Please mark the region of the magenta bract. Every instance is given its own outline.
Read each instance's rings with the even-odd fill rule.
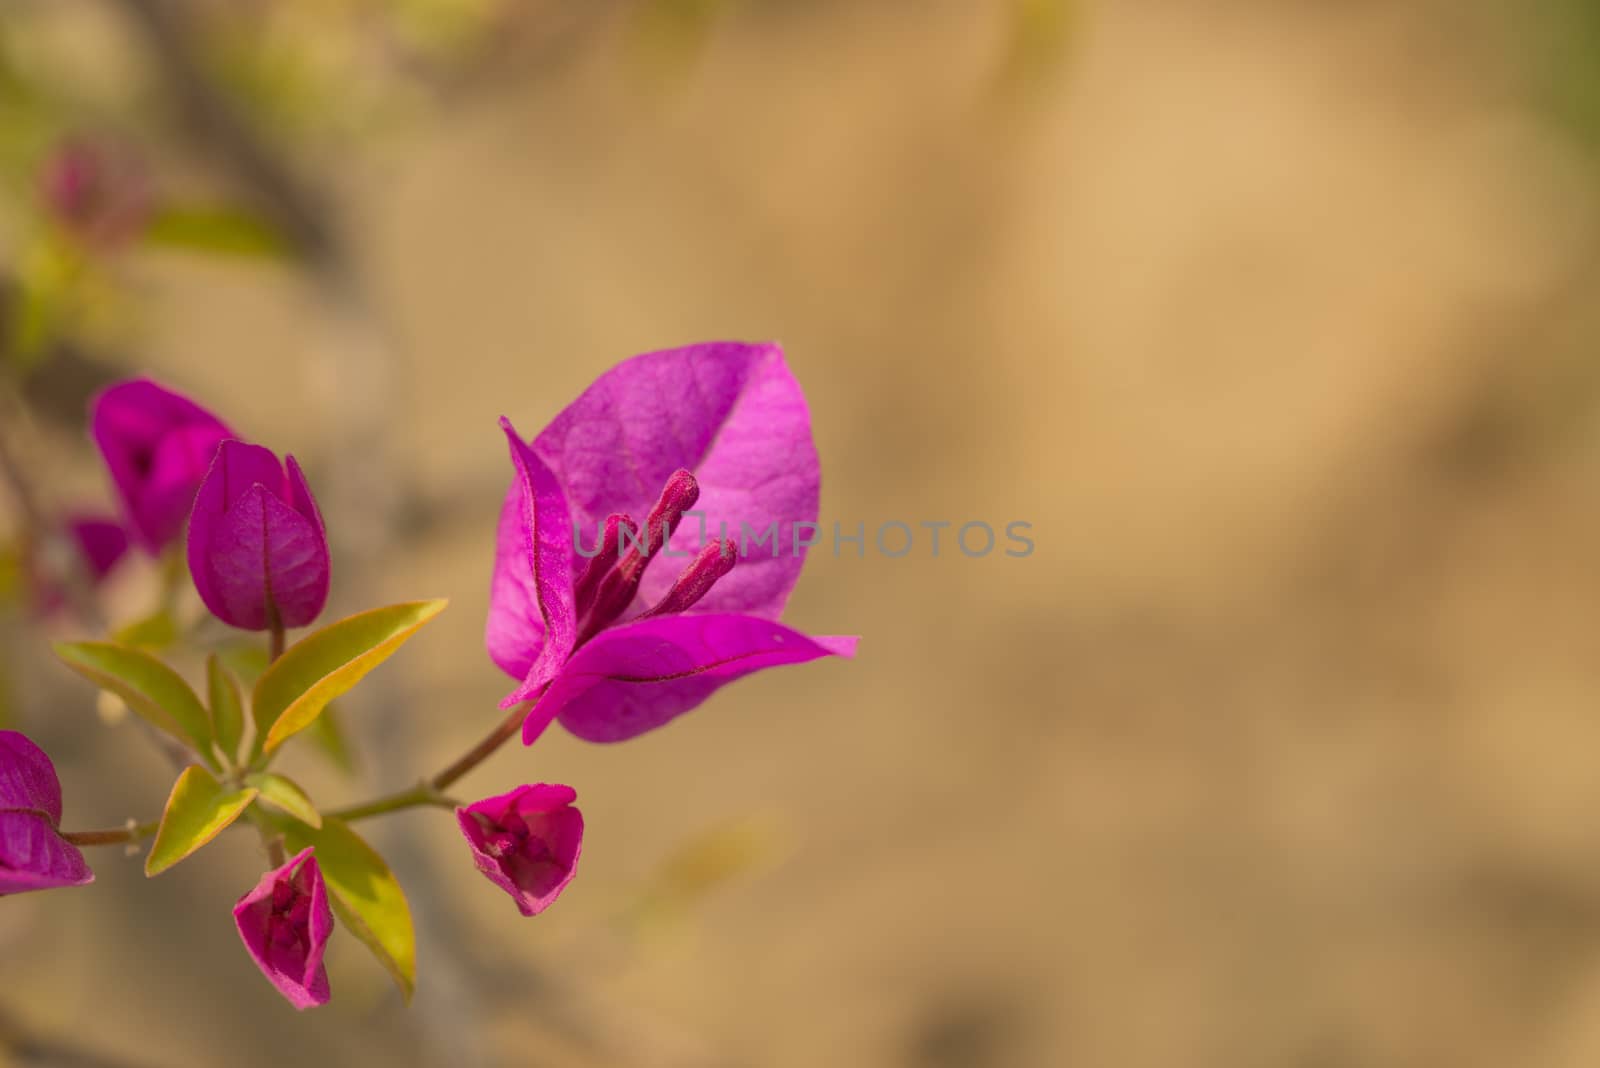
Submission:
[[[326,945],[333,929],[333,918],[324,881],[312,849],[308,847],[277,869],[266,873],[257,886],[238,901],[233,913],[241,939],[258,968],[296,1009],[302,1010],[326,1003],[331,995],[323,959]]]
[[[143,378],[112,384],[91,402],[91,434],[105,460],[129,524],[141,546],[154,555],[181,535],[199,486],[211,464],[220,441],[236,436],[223,422],[191,400]]]
[[[510,895],[524,916],[534,916],[549,907],[573,878],[581,850],[584,825],[581,813],[574,805],[576,791],[565,785],[523,785],[506,794],[488,798],[456,810],[459,824],[473,852],[476,865],[483,874]]]
[[[16,731],[0,731],[0,895],[91,883],[94,877],[79,850],[60,836],[58,829],[63,810],[59,779],[48,756],[27,737]]]
[[[97,584],[106,577],[127,552],[130,543],[127,528],[112,518],[88,515],[78,515],[68,518],[61,526],[77,553],[85,575],[91,584]],[[66,604],[67,595],[58,575],[51,573],[41,560],[35,559],[31,571],[34,609],[41,615],[48,615]]]
[[[315,620],[326,603],[330,577],[330,560],[324,524],[301,470],[292,455],[287,457],[287,469],[269,449],[229,440],[221,445],[195,499],[188,537],[188,564],[197,590],[209,610],[226,623],[247,630],[304,626]]]
[[[104,249],[119,246],[136,236],[148,220],[152,207],[150,186],[146,169],[138,157],[127,148],[109,143],[72,140],[58,145],[44,164],[39,179],[40,194],[48,214],[57,224],[84,244]]]
[[[505,423],[515,474],[500,520],[486,641],[493,662],[521,682],[504,704],[538,699],[523,726],[529,744],[557,717],[571,732],[591,741],[621,741],[657,727],[697,706],[716,689],[758,669],[854,652],[855,638],[810,638],[776,621],[798,577],[818,513],[820,470],[804,396],[777,345],[711,343],[636,356],[605,373],[528,445]]]

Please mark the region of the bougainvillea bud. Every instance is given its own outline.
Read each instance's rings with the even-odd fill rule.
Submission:
[[[94,876],[78,850],[58,833],[62,810],[60,782],[48,756],[27,737],[16,731],[0,731],[0,895],[92,883]]]
[[[188,564],[197,589],[208,610],[228,624],[248,630],[303,626],[314,621],[326,603],[330,576],[330,560],[324,524],[301,470],[292,455],[287,457],[287,470],[271,450],[237,441],[223,442],[195,498],[188,539]]]
[[[219,443],[236,435],[214,415],[187,398],[144,378],[116,383],[98,394],[91,404],[91,434],[105,460],[132,530],[145,549],[154,555],[181,535],[199,486],[211,464]]]
[[[239,901],[232,912],[245,947],[260,970],[296,1009],[302,1010],[327,1003],[330,993],[323,955],[334,924],[324,880],[311,848],[306,848],[278,869],[265,873],[259,884]]]
[[[572,805],[577,795],[569,785],[523,785],[506,794],[488,798],[456,810],[459,824],[473,852],[476,865],[483,874],[510,895],[524,916],[534,916],[549,907],[573,878],[581,849],[584,824],[580,811]]]
[[[125,146],[79,140],[61,143],[45,162],[39,177],[40,193],[47,213],[61,228],[85,245],[107,248],[121,246],[137,235],[149,219],[152,201],[148,176],[142,161]]]
[[[74,515],[62,522],[60,529],[65,541],[78,559],[65,563],[46,558],[48,553],[36,553],[30,561],[30,580],[32,587],[34,610],[41,615],[49,615],[67,604],[68,592],[62,569],[69,566],[77,567],[81,576],[91,586],[99,584],[125,555],[129,546],[129,533],[123,525],[112,518],[89,515]]]

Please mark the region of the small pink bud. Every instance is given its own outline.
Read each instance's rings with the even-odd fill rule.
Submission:
[[[487,878],[510,894],[523,916],[534,916],[550,906],[573,878],[580,853],[584,825],[582,815],[572,804],[577,795],[569,785],[523,785],[506,794],[488,798],[456,810],[460,826],[473,852],[476,865]]]
[[[323,956],[334,925],[324,881],[311,847],[306,848],[278,869],[265,873],[257,887],[242,897],[232,912],[245,947],[260,970],[296,1009],[302,1010],[327,1003],[330,993]]]
[[[218,448],[214,460],[195,497],[188,535],[188,563],[195,586],[207,608],[223,622],[246,630],[304,626],[314,621],[326,604],[330,579],[330,554],[323,522],[303,474],[291,455],[286,468],[268,448],[227,440]]]
[[[106,249],[126,244],[145,224],[152,208],[148,176],[140,159],[124,147],[85,141],[67,141],[58,146],[44,164],[39,181],[41,198],[49,215],[67,232],[84,244]]]

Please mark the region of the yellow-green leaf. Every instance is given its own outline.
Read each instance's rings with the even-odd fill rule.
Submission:
[[[314,828],[322,827],[322,818],[304,790],[291,780],[276,773],[249,774],[245,779],[246,785],[255,788],[259,793],[259,800]]]
[[[156,726],[194,747],[207,764],[212,764],[210,717],[191,688],[176,672],[156,658],[138,649],[107,642],[56,643],[53,648],[57,656],[75,671],[120,697],[137,713]]]
[[[252,258],[284,259],[292,256],[292,246],[272,226],[257,216],[237,208],[223,205],[169,206],[151,217],[143,236],[148,244],[192,252]]]
[[[223,755],[230,761],[237,759],[238,748],[243,734],[243,709],[241,692],[237,679],[222,663],[216,654],[211,654],[207,661],[208,698],[215,740]]]
[[[343,715],[337,702],[329,704],[304,733],[304,737],[330,761],[338,771],[347,776],[355,775],[356,768],[355,758],[343,722]]]
[[[180,635],[178,624],[169,612],[162,610],[124,626],[115,632],[113,639],[119,644],[157,650],[165,649],[176,643]]]
[[[409,1001],[415,985],[415,935],[409,907],[403,891],[385,861],[343,821],[327,816],[320,830],[296,823],[287,824],[285,831],[289,849],[295,853],[311,845],[328,888],[333,906],[342,923],[375,954]]]
[[[170,868],[205,845],[236,820],[257,796],[257,790],[253,787],[227,792],[206,769],[193,764],[180,775],[173,788],[145,866],[146,876],[154,876]]]
[[[329,702],[347,692],[446,606],[446,600],[402,603],[363,612],[334,623],[301,639],[266,670],[257,682],[253,696],[253,714],[257,730],[255,753],[271,753],[291,736],[312,724]]]
[[[235,674],[246,688],[252,688],[270,663],[268,651],[264,646],[258,643],[231,643],[218,648],[216,653],[223,665]]]

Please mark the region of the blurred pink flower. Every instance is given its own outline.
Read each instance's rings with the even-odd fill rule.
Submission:
[[[62,142],[45,161],[39,177],[40,195],[49,216],[82,244],[102,249],[116,248],[135,238],[151,216],[152,200],[148,175],[140,158],[126,147],[81,139]]]
[[[79,557],[83,573],[91,584],[99,584],[125,555],[129,547],[129,535],[127,529],[113,518],[84,514],[69,516],[62,525],[67,538]],[[53,571],[48,562],[33,554],[30,558],[29,574],[32,587],[32,607],[39,615],[50,615],[66,605],[67,595],[60,574]]]
[[[91,434],[107,465],[130,527],[143,547],[154,556],[181,535],[193,505],[196,492],[210,465],[220,442],[236,436],[231,429],[211,413],[189,399],[146,379],[133,379],[110,385],[92,400],[90,412]]]

